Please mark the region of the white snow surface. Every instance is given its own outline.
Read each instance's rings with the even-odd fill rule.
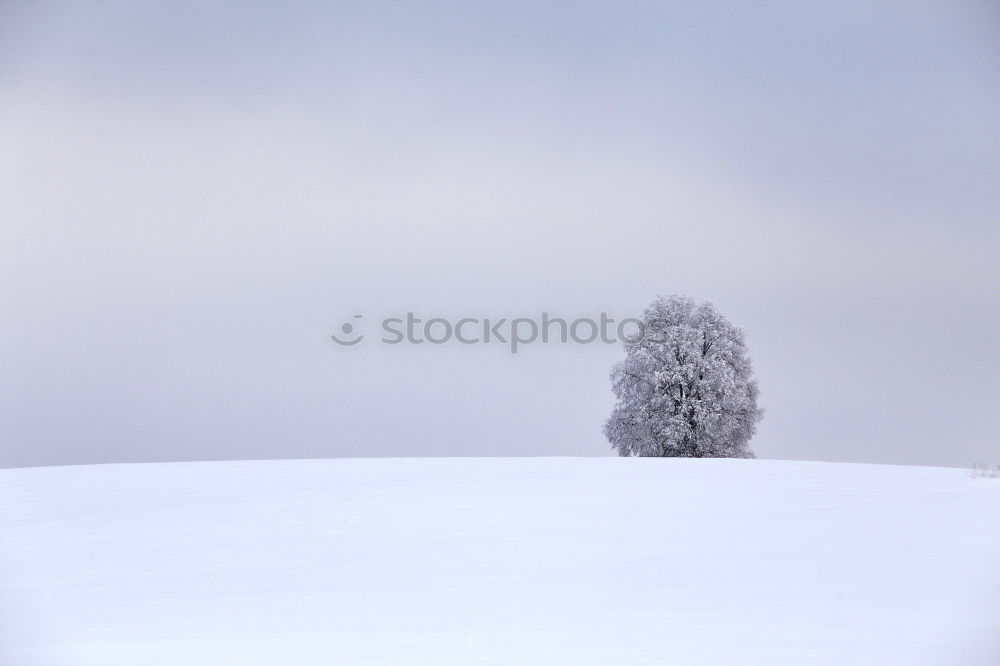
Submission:
[[[4,666],[240,666],[495,665],[765,664],[1000,665],[1000,482],[957,469],[749,460],[573,458],[443,459],[360,459],[116,465],[0,470],[0,663]]]

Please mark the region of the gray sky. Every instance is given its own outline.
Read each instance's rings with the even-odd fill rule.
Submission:
[[[374,319],[411,310],[430,316],[634,315],[657,294],[683,293],[713,302],[747,332],[768,413],[752,443],[759,457],[947,465],[1000,459],[996,427],[1000,357],[1000,6],[997,2],[773,4],[399,3],[340,8],[323,3],[11,3],[0,10],[0,466],[149,460],[404,455],[609,455],[600,427],[613,402],[606,373],[622,351],[615,346],[532,346],[513,357],[503,346],[337,347],[327,337],[356,312]]]

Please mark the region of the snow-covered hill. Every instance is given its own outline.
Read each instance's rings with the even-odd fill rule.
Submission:
[[[1000,480],[972,478],[963,470],[769,461],[650,459],[473,459],[469,458],[243,462],[89,466],[0,471],[0,664],[7,666],[283,666],[448,665],[813,664],[1000,665]]]

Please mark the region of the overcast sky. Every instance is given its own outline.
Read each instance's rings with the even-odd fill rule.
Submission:
[[[714,303],[747,333],[767,414],[751,444],[759,457],[943,465],[1000,460],[996,421],[1000,394],[1000,3],[647,3],[250,3],[11,2],[0,10],[0,466],[198,459],[421,455],[611,455],[600,428],[612,405],[607,370],[623,351],[614,345],[534,345],[513,356],[503,345],[383,346],[371,334],[355,348],[340,348],[328,338],[346,320],[373,328],[378,318],[413,310],[425,316],[634,316],[657,294],[683,293]]]

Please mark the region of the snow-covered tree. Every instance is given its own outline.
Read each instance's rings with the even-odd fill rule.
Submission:
[[[643,312],[643,333],[625,343],[626,359],[615,364],[611,372],[612,388],[618,400],[604,427],[604,433],[620,456],[725,457],[749,458],[754,456],[748,445],[764,412],[757,406],[758,388],[742,330],[732,324],[710,303],[697,304],[688,297],[672,296],[668,298],[659,297]]]

